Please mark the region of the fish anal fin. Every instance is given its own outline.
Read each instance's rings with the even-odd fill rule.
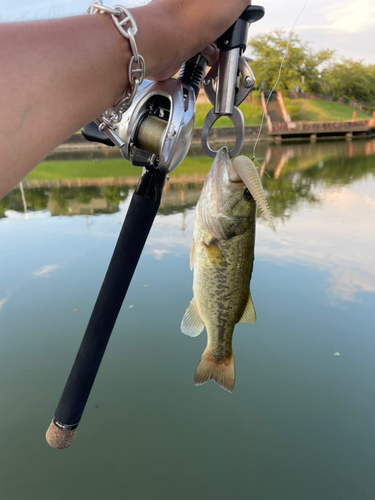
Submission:
[[[229,392],[232,392],[234,388],[235,378],[235,370],[234,357],[232,352],[226,359],[218,361],[215,358],[207,347],[201,358],[194,375],[194,381],[195,385],[201,385],[209,380],[213,380],[219,384],[223,389]]]
[[[245,308],[244,312],[239,322],[242,323],[252,324],[256,322],[256,314],[251,295],[250,290],[249,293],[248,301]]]
[[[185,334],[192,337],[198,336],[202,332],[204,328],[204,324],[198,313],[195,303],[195,299],[193,298],[183,317],[181,325],[181,331]]]
[[[194,266],[195,256],[195,241],[193,238],[190,254],[190,269],[192,270]]]

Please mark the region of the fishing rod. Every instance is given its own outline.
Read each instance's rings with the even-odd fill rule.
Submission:
[[[183,161],[190,147],[195,123],[195,105],[203,77],[206,93],[215,108],[208,113],[202,133],[202,148],[210,157],[216,153],[208,146],[208,134],[214,122],[221,116],[230,116],[235,127],[237,140],[231,156],[238,154],[242,147],[244,135],[244,122],[242,114],[237,107],[252,89],[255,81],[250,68],[241,55],[246,47],[249,24],[263,18],[265,8],[250,5],[231,28],[217,41],[221,52],[219,61],[204,78],[207,62],[201,54],[196,55],[184,64],[177,79],[172,78],[162,82],[145,81],[140,85],[131,105],[115,128],[105,127],[98,119],[83,128],[82,133],[87,140],[117,147],[123,157],[134,165],[143,168],[141,177],[133,195],[112,257],[75,360],[45,439],[52,448],[63,449],[69,447],[73,441],[113,329],[132,278],[158,210],[169,173]]]

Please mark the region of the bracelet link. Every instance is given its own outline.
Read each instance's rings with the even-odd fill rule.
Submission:
[[[125,95],[112,107],[102,114],[98,119],[101,123],[98,129],[102,130],[108,127],[114,129],[122,119],[122,115],[130,106],[139,87],[143,82],[145,75],[145,63],[143,58],[138,52],[135,40],[135,36],[138,30],[136,23],[130,12],[121,5],[117,5],[113,8],[107,7],[103,5],[102,0],[94,0],[87,9],[85,13],[92,14],[102,13],[110,15],[117,29],[129,42],[132,55],[130,60],[128,69],[129,87],[125,92]],[[120,21],[121,15],[125,17]]]

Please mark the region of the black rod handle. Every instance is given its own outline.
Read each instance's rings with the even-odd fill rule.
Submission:
[[[56,410],[54,418],[47,432],[46,438],[48,443],[55,448],[66,448],[73,442],[76,430],[81,418],[106,348],[118,315],[160,204],[161,193],[165,180],[165,174],[153,174],[148,172],[143,175],[136,191],[133,196],[111,260],[76,358]],[[150,175],[155,177],[159,185],[159,189],[144,189],[150,182]]]

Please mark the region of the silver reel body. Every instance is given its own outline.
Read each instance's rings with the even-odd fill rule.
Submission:
[[[144,81],[135,97],[131,106],[124,114],[115,132],[122,143],[120,149],[122,156],[133,164],[140,166],[154,166],[166,174],[175,169],[185,158],[191,143],[195,122],[195,97],[194,90],[189,86],[175,79],[169,79],[162,82],[156,82]]]

